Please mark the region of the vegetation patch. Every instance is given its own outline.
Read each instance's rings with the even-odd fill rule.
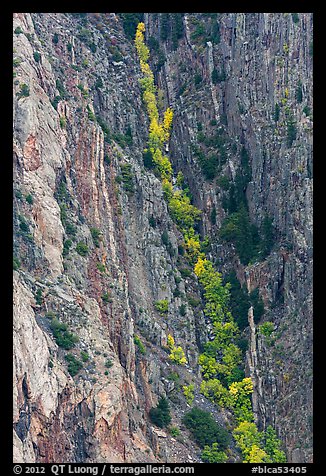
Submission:
[[[168,311],[168,301],[166,300],[159,300],[154,303],[154,305],[155,309],[162,315],[166,314]]]
[[[170,350],[170,354],[169,357],[171,361],[177,364],[181,365],[185,365],[187,364],[187,360],[185,356],[185,354],[181,346],[176,347],[175,343],[174,338],[169,334],[167,338],[167,345]]]
[[[69,374],[73,377],[78,374],[78,373],[83,367],[83,363],[72,354],[67,354],[65,357],[65,359],[68,363],[68,370]]]
[[[89,251],[87,244],[86,244],[83,242],[79,242],[76,247],[76,250],[79,255],[84,257],[87,256],[87,255]]]
[[[167,399],[163,397],[161,397],[156,407],[152,407],[149,412],[149,416],[152,422],[157,426],[161,428],[165,427],[169,425],[171,421],[171,417],[169,405]]]
[[[140,353],[144,355],[146,353],[146,349],[144,345],[141,341],[138,335],[135,334],[134,337],[134,342],[135,344],[138,348],[140,352]]]
[[[190,431],[195,442],[202,448],[206,445],[211,445],[214,443],[218,443],[220,447],[224,449],[227,448],[230,442],[230,437],[227,431],[217,424],[212,415],[212,414],[197,407],[195,407],[185,414],[182,420],[185,425]]]
[[[68,331],[68,328],[66,324],[60,322],[56,319],[53,319],[50,326],[58,346],[68,350],[75,346],[75,345],[78,341],[78,337],[74,334]]]

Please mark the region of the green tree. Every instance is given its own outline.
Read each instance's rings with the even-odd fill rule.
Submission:
[[[257,329],[259,333],[267,337],[269,337],[272,333],[274,330],[274,325],[272,322],[268,321],[267,321],[263,323],[257,328]]]
[[[230,395],[227,389],[223,385],[220,380],[214,378],[206,381],[204,380],[202,381],[200,389],[201,393],[207,398],[223,408],[225,407],[229,407],[231,402]]]
[[[264,434],[264,448],[270,460],[267,462],[278,463],[283,463],[287,462],[285,453],[281,448],[281,440],[277,438],[276,431],[269,425],[266,430]]]
[[[72,333],[68,331],[67,325],[63,323],[60,323],[57,319],[53,319],[51,322],[51,328],[54,336],[56,340],[57,345],[67,350],[71,349],[78,341],[78,337]]]
[[[226,462],[228,458],[225,452],[221,451],[219,447],[218,443],[213,443],[211,446],[207,445],[204,446],[204,450],[202,451],[201,458],[203,462],[214,463],[224,463]]]
[[[153,423],[161,428],[168,426],[170,424],[171,420],[170,410],[168,402],[166,398],[162,397],[161,397],[156,408],[152,407],[149,413],[150,418]]]
[[[185,425],[190,431],[194,440],[196,441],[199,446],[203,448],[207,445],[211,445],[214,443],[218,443],[222,449],[226,449],[230,442],[230,437],[227,431],[222,426],[218,425],[211,414],[197,407],[193,407],[188,413],[186,413],[182,420]]]
[[[249,456],[254,445],[261,449],[261,435],[257,428],[255,424],[247,421],[243,421],[233,430],[233,435],[238,447],[241,449],[244,459],[244,461],[248,462]]]
[[[250,396],[253,391],[253,386],[252,382],[250,378],[245,378],[239,382],[234,382],[229,386],[229,391],[231,398],[231,407],[233,408],[234,414],[238,421],[242,421],[249,422],[253,420],[253,414],[251,401]]]
[[[187,386],[183,386],[183,392],[185,396],[186,400],[189,405],[192,405],[194,398],[194,388],[195,388],[194,384],[190,384]]]

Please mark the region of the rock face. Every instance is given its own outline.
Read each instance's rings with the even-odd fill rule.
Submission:
[[[18,462],[175,462],[200,461],[199,448],[186,437],[175,437],[154,428],[147,414],[161,396],[169,395],[174,425],[179,426],[187,405],[179,384],[195,383],[197,405],[210,409],[212,405],[199,395],[200,371],[197,362],[202,345],[207,339],[207,326],[201,307],[192,307],[186,297],[201,298],[195,276],[187,277],[180,247],[181,236],[168,213],[159,179],[143,163],[143,150],[147,142],[148,124],[138,83],[140,71],[133,43],[123,30],[121,17],[116,14],[14,14],[14,254],[16,261],[14,276],[14,461]],[[250,290],[258,289],[266,309],[261,321],[273,321],[275,329],[273,344],[257,331],[248,351],[248,371],[254,375],[257,422],[262,429],[273,423],[284,443],[289,462],[308,462],[312,460],[312,111],[312,14],[220,14],[208,19],[199,14],[180,14],[182,27],[175,38],[172,13],[167,34],[163,30],[163,14],[144,14],[147,39],[157,40],[164,62],[154,50],[153,65],[164,106],[171,104],[175,112],[169,155],[176,171],[183,171],[196,205],[203,210],[200,232],[211,240],[210,254],[224,273],[234,268],[243,287],[250,279]],[[272,219],[276,237],[272,251],[261,261],[243,265],[232,247],[219,239],[219,229],[224,218],[223,193],[216,178],[206,181],[193,148],[201,144],[199,132],[209,137],[217,133],[225,137],[225,158],[219,173],[233,180],[242,166],[241,148],[248,150],[251,177],[245,191],[251,220],[260,230],[266,213]],[[168,333],[184,349],[189,364],[183,368],[172,365],[165,350]],[[65,347],[54,335],[57,321],[67,327],[61,332],[76,336],[79,341]],[[154,306],[156,301],[168,300],[168,312],[160,314]],[[211,33],[194,34],[199,24],[206,22],[208,30],[218,24]],[[75,376],[72,368],[76,359],[83,365]],[[216,222],[211,221],[213,207],[216,211]],[[178,371],[178,383],[172,379]]]

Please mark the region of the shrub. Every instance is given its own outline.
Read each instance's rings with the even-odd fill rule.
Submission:
[[[171,435],[171,436],[176,437],[180,435],[180,433],[181,433],[179,428],[175,426],[171,426],[169,429],[169,431]]]
[[[166,246],[170,245],[168,244],[170,243],[168,234],[166,230],[165,229],[161,236],[162,243]]]
[[[52,311],[50,311],[52,310],[48,311],[45,315],[46,318],[51,320],[56,318],[56,314]]]
[[[97,266],[97,268],[101,273],[105,273],[106,272],[106,268],[105,264],[101,263],[102,262],[98,262],[96,266]]]
[[[189,405],[193,405],[192,404],[194,400],[194,388],[195,388],[194,384],[190,384],[190,385],[181,387],[183,388],[183,392],[185,396],[186,400]]]
[[[195,30],[194,30],[191,35],[191,39],[194,43],[195,42],[200,38],[201,38],[206,34],[205,27],[203,23],[198,23],[196,26]]]
[[[111,359],[107,359],[105,363],[105,367],[110,368],[113,366],[113,363]]]
[[[211,180],[215,178],[217,174],[219,165],[219,162],[217,154],[212,153],[214,154],[207,155],[204,160],[199,160],[202,171],[204,175],[207,180]]]
[[[185,365],[187,362],[187,358],[186,360],[185,354],[181,346],[177,347],[176,348],[175,343],[173,337],[169,334],[167,338],[167,345],[170,350],[170,354],[169,356],[170,360],[171,360],[177,364],[181,365]]]
[[[87,105],[87,109],[88,119],[93,122],[97,121],[96,120],[95,114],[94,113],[91,109],[89,105]]]
[[[120,178],[123,184],[124,188],[127,192],[134,192],[133,176],[132,172],[132,168],[131,164],[122,164],[121,167],[121,175],[119,175]]]
[[[84,257],[88,254],[89,250],[87,245],[83,242],[79,242],[76,247],[76,250],[78,254]]]
[[[34,59],[36,62],[40,62],[41,56],[42,55],[38,52],[36,50],[33,54]]]
[[[269,337],[274,331],[274,325],[272,322],[268,321],[267,321],[257,327],[258,332],[266,337]]]
[[[62,253],[64,257],[68,255],[69,253],[69,251],[72,245],[72,240],[68,239],[69,240],[65,240],[63,246],[63,251]]]
[[[27,203],[29,203],[31,206],[33,203],[33,198],[31,194],[27,194],[25,198]]]
[[[67,128],[66,127],[66,118],[65,116],[61,116],[59,120],[60,124],[60,127],[63,129]]]
[[[38,305],[42,305],[43,303],[43,299],[42,294],[43,292],[41,288],[38,288],[36,292],[35,297],[36,302]]]
[[[59,79],[57,79],[56,82],[56,87],[58,91],[61,98],[63,99],[67,97],[67,94],[64,86],[61,80]]]
[[[72,333],[68,331],[67,325],[63,323],[60,323],[57,319],[53,319],[51,323],[51,328],[54,336],[56,340],[57,345],[67,350],[71,349],[78,341],[78,337]]]
[[[216,422],[211,414],[197,407],[195,407],[185,414],[182,420],[185,425],[190,431],[193,438],[198,445],[203,448],[207,445],[211,445],[214,443],[218,443],[221,448],[227,448],[230,442],[230,437],[227,431],[219,425]]]
[[[278,103],[275,104],[274,113],[274,121],[277,122],[279,121],[280,113],[280,107]]]
[[[168,374],[167,379],[174,382],[179,382],[180,378],[179,374],[176,372],[173,371]]]
[[[203,380],[200,387],[200,392],[207,398],[216,404],[223,408],[229,405],[230,399],[228,391],[222,384],[221,381],[215,378],[212,378],[207,381]]]
[[[101,77],[99,76],[98,76],[95,83],[94,84],[94,88],[96,89],[100,89],[104,87],[103,81]]]
[[[76,234],[77,229],[75,225],[70,222],[66,222],[65,225],[65,230],[67,234],[68,235],[75,236]]]
[[[229,190],[230,186],[230,182],[229,178],[224,175],[221,175],[217,180],[217,185],[221,188],[226,191]]]
[[[155,167],[155,162],[154,164],[152,152],[148,149],[145,149],[143,153],[143,162],[145,167],[149,169],[151,169]]]
[[[157,224],[156,221],[156,220],[152,214],[148,219],[149,223],[150,226],[154,228],[155,228]]]
[[[13,270],[18,270],[20,268],[21,264],[18,258],[14,256],[13,257]]]
[[[298,13],[292,13],[292,19],[294,24],[295,22],[295,24],[299,22],[299,17]]]
[[[82,361],[85,362],[87,362],[89,359],[90,358],[88,353],[83,351],[80,352],[80,353]]]
[[[189,196],[183,191],[177,190],[178,191],[172,192],[172,196],[168,200],[169,210],[173,219],[180,228],[188,230],[193,227],[200,217],[201,211],[191,204]]]
[[[55,44],[58,44],[59,38],[58,34],[56,33],[55,33],[52,38],[52,42]]]
[[[181,275],[183,279],[188,278],[192,275],[192,270],[188,268],[180,268],[179,270]]]
[[[14,33],[18,35],[23,33],[23,31],[21,27],[19,26],[15,28]]]
[[[146,349],[144,345],[141,341],[138,335],[134,335],[134,342],[138,348],[140,352],[140,353],[144,355],[146,353]]]
[[[97,247],[101,246],[100,245],[101,231],[99,229],[92,227],[90,230],[94,245]]]
[[[198,277],[200,282],[203,286],[205,291],[204,296],[206,301],[205,310],[206,315],[210,317],[214,321],[220,321],[228,317],[229,289],[228,285],[223,286],[221,274],[214,270],[212,262],[206,259],[199,258],[194,268],[194,272]]]
[[[185,304],[181,304],[181,306],[179,308],[179,312],[181,316],[185,316],[186,315],[186,311],[187,309]]]
[[[203,79],[200,73],[196,73],[194,77],[194,83],[196,87],[199,86]]]
[[[161,428],[165,427],[169,425],[171,421],[171,418],[169,406],[167,399],[163,397],[161,397],[159,401],[157,406],[150,409],[149,415],[152,422],[156,425]]]
[[[225,70],[223,69],[220,73],[215,67],[212,72],[212,80],[213,84],[216,84],[225,81],[226,77]]]
[[[194,297],[190,295],[188,295],[187,298],[187,300],[190,306],[194,308],[198,307],[201,304],[201,300]]]
[[[30,91],[28,85],[24,83],[20,85],[20,90],[17,94],[18,97],[28,97],[30,95]]]
[[[181,292],[178,287],[176,287],[173,292],[173,296],[176,297],[180,297],[182,293]]]
[[[68,363],[68,370],[69,374],[73,377],[83,368],[83,363],[74,356],[71,354],[67,354],[65,357],[65,359]]]
[[[288,120],[287,125],[287,146],[290,147],[291,147],[293,143],[296,138],[297,134],[297,129],[294,121],[292,117]]]
[[[154,305],[156,310],[162,315],[166,314],[168,311],[168,301],[166,300],[159,300],[154,303]]]
[[[210,463],[224,463],[226,462],[228,458],[225,452],[221,451],[219,447],[218,443],[213,443],[211,446],[207,445],[204,446],[204,449],[201,455],[201,459],[205,462]]]
[[[56,95],[52,101],[51,99],[51,103],[54,109],[57,110],[57,106],[60,100],[61,100],[61,96],[57,95],[57,97]]]
[[[108,292],[104,292],[106,293],[103,293],[101,297],[104,302],[107,303],[113,302],[113,300],[110,293]]]

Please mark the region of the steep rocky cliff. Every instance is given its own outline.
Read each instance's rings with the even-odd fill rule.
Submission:
[[[201,461],[199,448],[189,437],[180,420],[189,407],[182,391],[184,385],[195,384],[195,405],[212,412],[216,420],[228,429],[228,412],[218,408],[198,392],[201,379],[198,357],[211,329],[202,311],[200,286],[185,259],[181,234],[170,216],[159,178],[144,163],[143,151],[146,146],[149,125],[138,80],[141,74],[132,36],[122,14],[21,14],[14,16],[14,460],[36,462],[165,462]],[[243,335],[249,339],[246,373],[254,381],[253,408],[259,429],[273,424],[284,444],[289,462],[312,461],[312,141],[312,14],[257,14],[143,14],[162,111],[169,105],[175,110],[168,153],[176,172],[182,171],[196,206],[203,211],[198,230],[207,241],[207,254],[224,276],[233,271],[243,290],[258,291],[265,307],[258,316],[258,298],[252,319],[243,326]],[[223,239],[220,232],[225,218],[239,211],[231,203],[238,190],[243,194],[250,226],[264,237],[264,224],[271,223],[273,239],[267,251],[244,259],[232,241]],[[173,426],[182,428],[180,434],[157,429],[147,414],[162,395],[169,398]],[[184,350],[188,363],[180,367],[169,360],[167,339],[169,333]],[[268,334],[259,331],[262,322],[273,322],[273,331]],[[239,461],[240,455],[231,444],[230,461]],[[168,302],[167,312],[156,303]],[[209,157],[210,170],[202,157]]]

